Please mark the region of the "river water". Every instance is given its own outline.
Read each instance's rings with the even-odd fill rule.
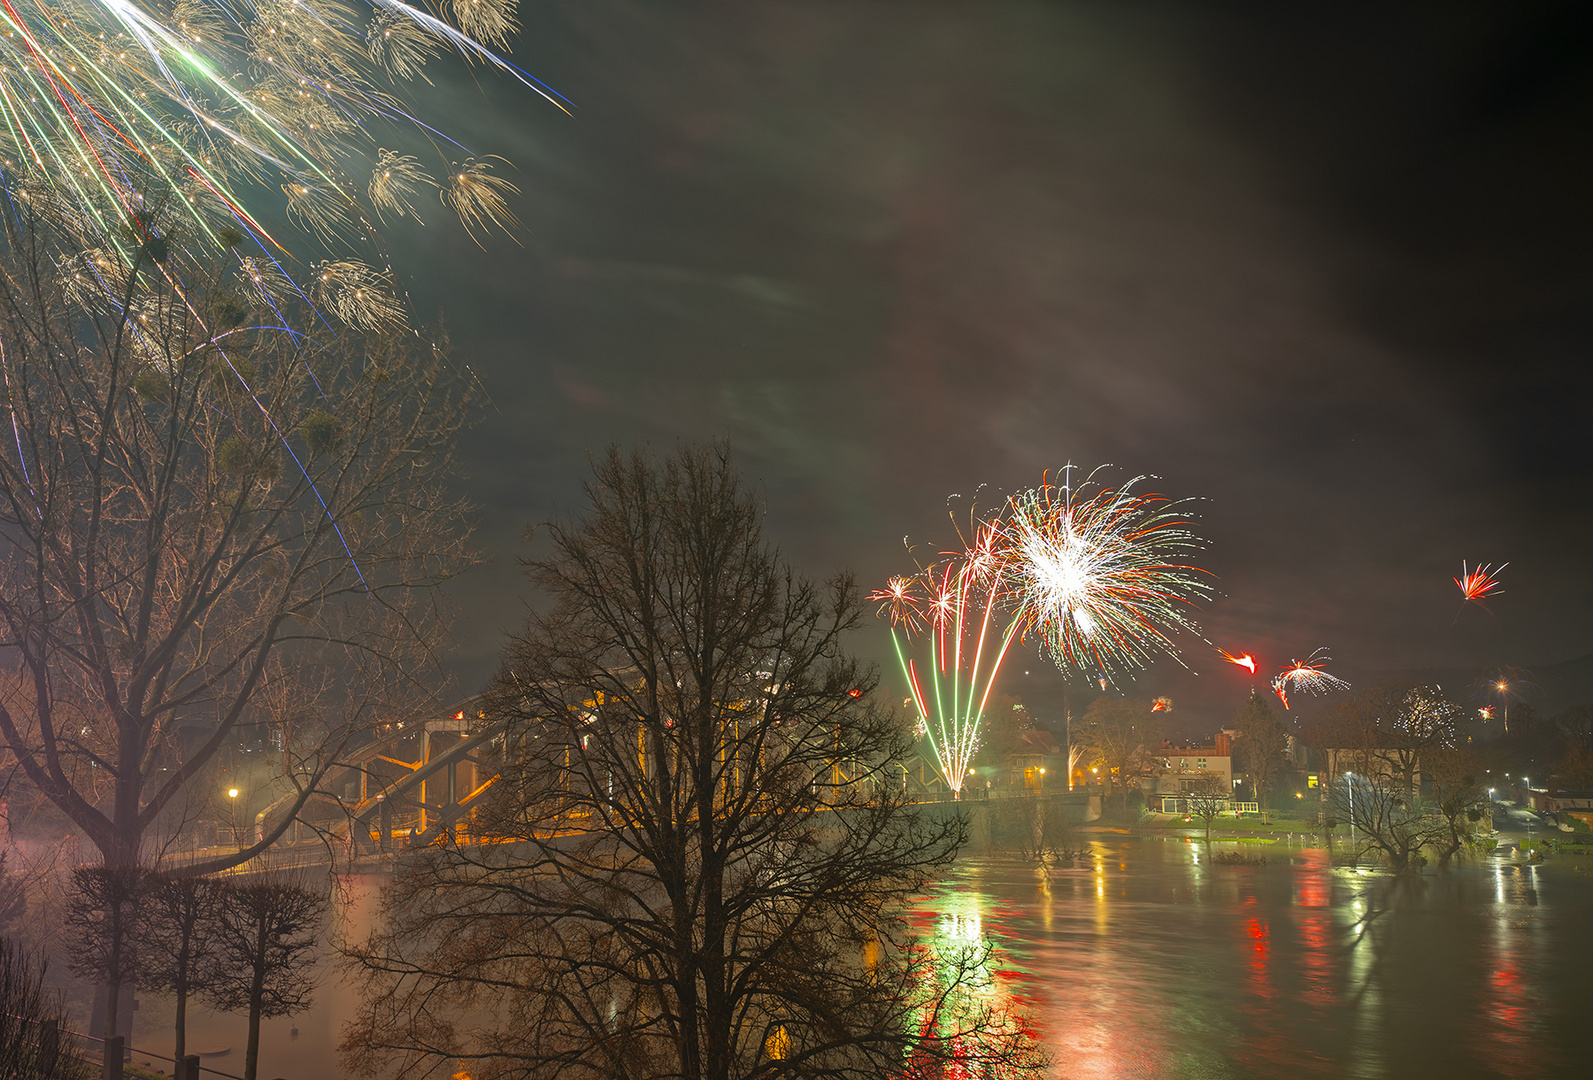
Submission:
[[[983,855],[966,859],[915,903],[911,921],[925,939],[989,940],[996,948],[993,989],[1023,1012],[1049,1053],[1057,1077],[1097,1080],[1265,1078],[1584,1077],[1593,1072],[1593,866],[1575,858],[1534,866],[1487,862],[1411,879],[1330,866],[1324,851],[1244,845],[1268,858],[1262,866],[1216,865],[1210,856],[1238,845],[1124,836],[1090,844],[1085,857],[1044,867],[1018,859]],[[263,1029],[261,1078],[342,1080],[334,1055],[337,1032],[355,1008],[355,991],[328,973],[315,1008],[293,1020],[268,1021]],[[194,1020],[189,1047],[206,1052],[206,1067],[242,1073],[243,1021],[200,1013]],[[134,1045],[160,1051],[169,1046],[168,1007],[151,1000],[139,1012]]]
[[[1490,862],[1411,879],[1329,866],[1326,851],[1266,848],[1266,866],[1218,865],[1202,842],[1126,837],[1092,845],[1089,857],[1043,869],[1017,860],[970,859],[918,902],[915,919],[922,934],[965,938],[975,929],[997,946],[1007,994],[1029,1015],[1060,1076],[1084,1080],[1354,1077],[1536,1078],[1593,1076],[1593,868],[1574,860],[1530,867]],[[1239,845],[1216,843],[1211,851],[1233,850]]]

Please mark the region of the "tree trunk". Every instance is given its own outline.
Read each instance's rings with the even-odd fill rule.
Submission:
[[[249,1013],[249,1022],[245,1063],[244,1080],[256,1080],[259,1045],[260,1019],[261,1007],[260,996],[257,992],[251,998]]]
[[[117,1033],[118,1017],[118,1007],[121,989],[122,981],[119,977],[113,977],[107,980],[107,995],[105,1019],[105,1025],[103,1036],[107,1040],[113,1038]]]
[[[259,1045],[260,1018],[263,1005],[267,936],[263,919],[258,929],[255,958],[255,969],[251,986],[249,1005],[249,1025],[245,1064],[244,1080],[256,1080]]]
[[[180,1070],[182,1061],[186,1054],[186,1045],[185,1032],[188,991],[186,980],[180,980],[175,990],[176,1004],[175,1020],[174,1075]]]

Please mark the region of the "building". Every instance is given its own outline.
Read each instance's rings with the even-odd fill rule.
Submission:
[[[1422,779],[1419,757],[1413,749],[1376,747],[1354,749],[1329,747],[1321,750],[1320,755],[1325,765],[1325,784],[1348,773],[1373,781],[1387,783],[1404,780],[1406,769],[1410,770],[1411,789],[1416,792],[1421,791]]]
[[[1209,743],[1176,745],[1168,741],[1149,755],[1152,768],[1156,775],[1142,782],[1154,795],[1146,800],[1148,805],[1155,805],[1155,798],[1180,798],[1212,776],[1220,777],[1225,791],[1232,791],[1233,783],[1232,748],[1233,733],[1225,731],[1216,735]]]
[[[1535,810],[1552,815],[1557,819],[1562,815],[1576,818],[1585,824],[1593,826],[1593,791],[1583,786],[1565,789],[1560,787],[1556,778],[1551,778],[1544,789],[1531,789],[1529,802]]]

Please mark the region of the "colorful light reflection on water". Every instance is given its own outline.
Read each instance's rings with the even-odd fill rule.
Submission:
[[[986,936],[997,948],[992,981],[1027,1012],[1054,1061],[1055,1076],[1087,1080],[1277,1077],[1545,1077],[1585,1075],[1590,1052],[1584,1015],[1593,968],[1593,875],[1566,862],[1539,866],[1487,863],[1410,880],[1331,867],[1324,851],[1269,848],[1267,866],[1214,865],[1200,843],[1126,839],[1094,846],[1091,858],[1042,870],[1016,859],[969,858],[914,906],[914,928],[924,939],[949,944]]]

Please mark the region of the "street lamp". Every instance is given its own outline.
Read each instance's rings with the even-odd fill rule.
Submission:
[[[236,802],[241,793],[239,788],[235,786],[227,789],[227,794],[229,801],[229,827],[234,847],[239,845],[239,838],[236,820]]]
[[[1355,836],[1353,785],[1354,773],[1346,771],[1345,776],[1347,782],[1349,803],[1352,850],[1352,865],[1356,861],[1355,850],[1356,841]]]

